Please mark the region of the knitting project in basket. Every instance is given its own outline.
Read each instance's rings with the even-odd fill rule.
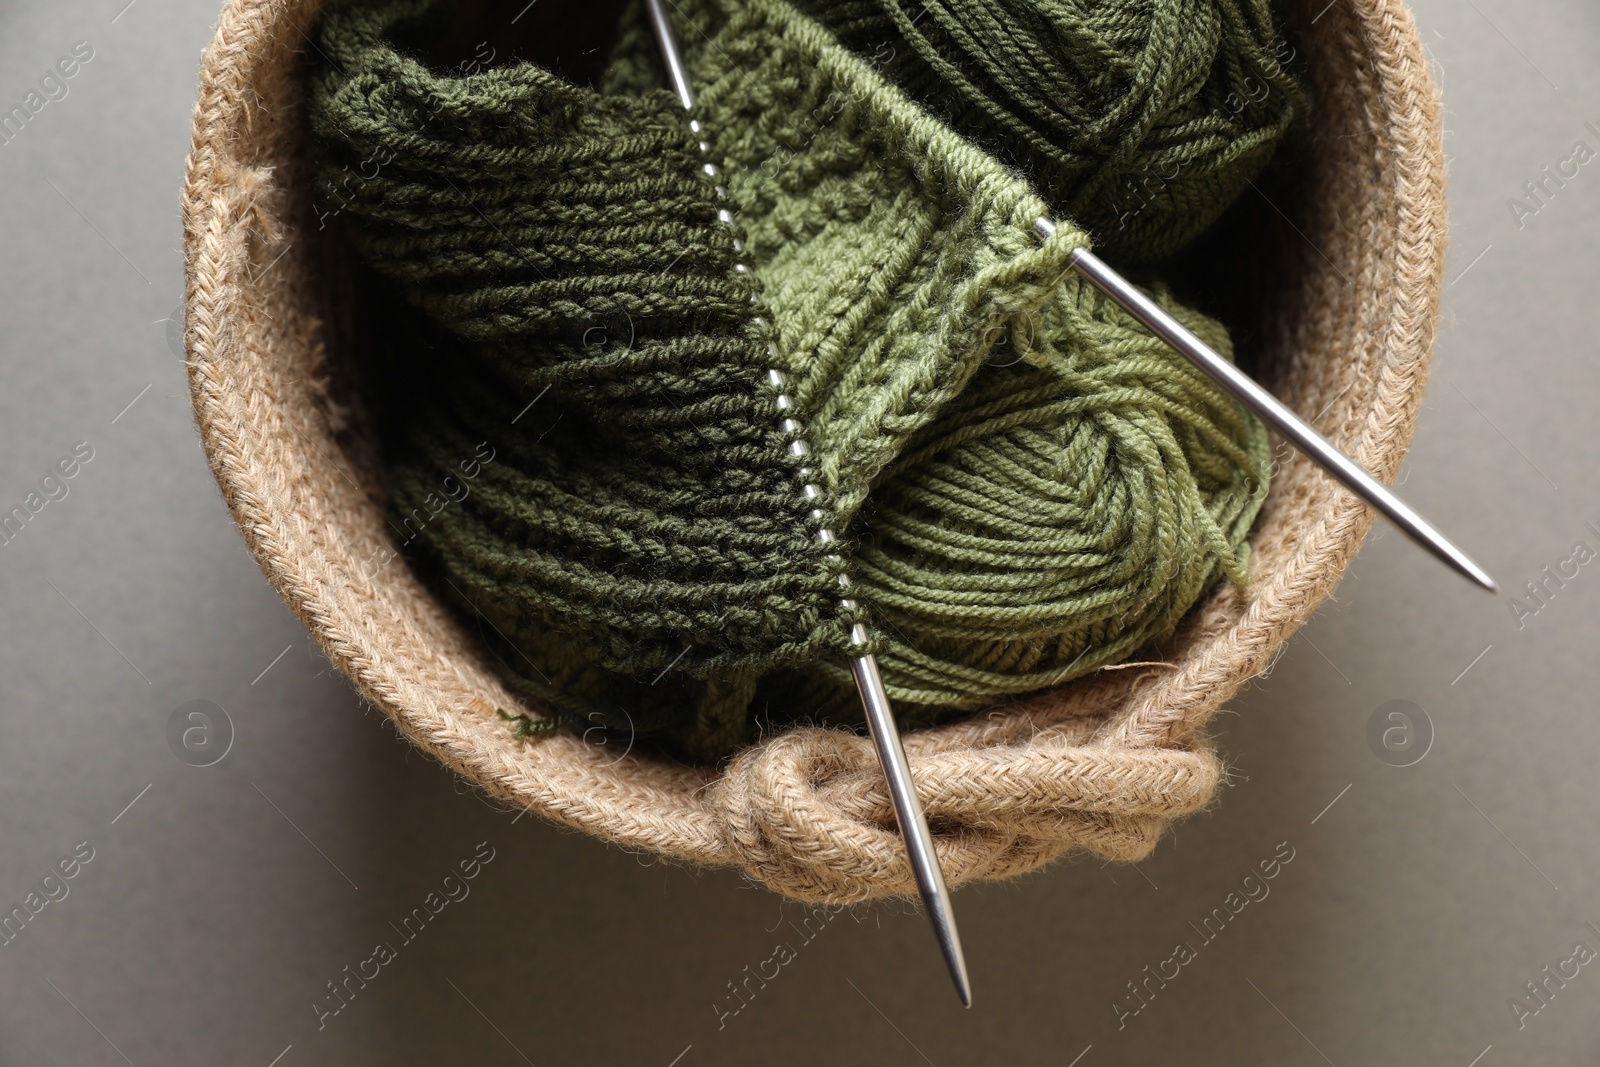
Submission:
[[[524,707],[489,666],[479,637],[404,566],[383,562],[391,551],[370,428],[349,385],[336,278],[319,258],[304,107],[303,40],[316,29],[317,3],[230,3],[205,59],[184,206],[189,290],[186,332],[197,421],[219,483],[265,573],[339,666],[411,738],[492,793],[608,839],[697,862],[736,865],[775,889],[801,899],[838,902],[914,891],[868,742],[842,731],[795,727],[746,749],[724,768],[685,766],[635,752],[623,758],[562,733],[532,743],[514,739],[493,709]],[[1206,721],[1276,650],[1335,583],[1372,520],[1361,506],[1292,455],[1280,467],[1251,539],[1251,584],[1218,586],[1160,650],[1161,666],[1109,673],[906,737],[945,870],[953,883],[1026,871],[1075,846],[1120,860],[1145,856],[1170,818],[1206,804],[1220,778],[1220,763],[1202,734]],[[1392,479],[1413,430],[1436,313],[1443,234],[1442,165],[1433,92],[1409,21],[1400,5],[1356,0],[1322,14],[1288,5],[1315,103],[1309,160],[1291,196],[1278,201],[1300,230],[1236,260],[1263,288],[1256,368],[1275,390],[1367,468]]]
[[[1085,235],[1065,228],[1041,247],[1030,225],[1046,208],[1025,182],[936,122],[811,20],[780,0],[688,3],[701,132],[723,161],[716,184],[701,172],[681,106],[664,90],[649,34],[627,34],[600,92],[579,89],[534,64],[437,74],[393,42],[422,35],[451,8],[434,0],[344,0],[323,19],[311,117],[324,148],[323,183],[368,261],[443,330],[415,405],[393,421],[391,522],[441,570],[440,595],[489,620],[512,686],[588,726],[610,719],[637,740],[666,741],[690,757],[720,758],[757,739],[752,715],[859,722],[845,643],[851,622],[873,619],[871,644],[904,724],[927,724],[1086,674],[1166,636],[1216,578],[1246,581],[1246,534],[1268,487],[1266,431],[1234,400],[1066,268]],[[443,501],[460,459],[485,437],[499,458],[452,507]],[[1227,351],[1220,325],[1168,301],[1174,313]],[[779,412],[771,369],[792,385],[794,407]],[[852,571],[851,618],[838,605],[839,578]],[[371,180],[350,182],[366,158],[384,161]],[[819,528],[846,533],[843,542],[818,543]]]

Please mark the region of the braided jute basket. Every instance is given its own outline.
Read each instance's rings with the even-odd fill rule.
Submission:
[[[229,0],[204,59],[183,204],[187,282],[186,340],[194,411],[210,463],[244,538],[272,584],[336,664],[414,742],[497,798],[628,847],[706,865],[733,865],[780,893],[808,902],[841,903],[917,892],[868,739],[808,726],[768,737],[720,767],[692,767],[567,732],[523,741],[495,710],[527,711],[499,681],[474,629],[434,597],[394,552],[381,497],[375,434],[339,385],[344,358],[330,324],[338,315],[311,205],[303,62],[321,0]],[[1394,479],[1415,430],[1437,319],[1445,236],[1444,169],[1437,100],[1411,16],[1399,0],[1285,0],[1285,18],[1315,101],[1304,158],[1290,180],[1235,213],[1256,221],[1226,259],[1255,322],[1241,321],[1241,358],[1264,383],[1381,479]],[[1025,873],[1074,848],[1129,862],[1147,856],[1170,820],[1208,805],[1224,773],[1205,731],[1211,716],[1272,658],[1338,582],[1373,521],[1366,508],[1299,456],[1282,448],[1270,495],[1252,536],[1251,585],[1241,590],[1223,583],[1187,619],[1173,640],[1141,661],[904,739],[951,884]]]

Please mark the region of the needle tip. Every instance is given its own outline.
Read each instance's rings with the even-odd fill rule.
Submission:
[[[964,1007],[970,1008],[972,1004],[972,994],[970,980],[959,937],[956,931],[947,892],[931,898],[925,895],[924,902],[930,912],[930,918],[957,995]]]
[[[1432,526],[1396,498],[1388,502],[1399,507],[1393,512],[1386,506],[1368,499],[1408,536],[1462,576],[1492,594],[1498,594],[1498,586],[1488,573]],[[1377,490],[1387,495],[1388,490],[1380,485]]]
[[[1463,555],[1459,560],[1458,570],[1481,588],[1492,594],[1498,595],[1498,585],[1485,571]]]

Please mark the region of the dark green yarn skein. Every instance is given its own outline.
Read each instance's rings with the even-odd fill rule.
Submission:
[[[1218,577],[1244,581],[1248,530],[1266,489],[1266,432],[1224,394],[1052,260],[1051,271],[1025,224],[1045,206],[964,144],[941,165],[977,172],[975,189],[1013,204],[980,242],[1000,264],[996,309],[1014,355],[959,354],[925,381],[877,358],[897,331],[851,333],[876,303],[929,328],[894,350],[913,361],[950,316],[940,303],[976,267],[928,258],[927,249],[985,212],[987,200],[927,211],[907,187],[925,163],[894,171],[878,145],[851,140],[869,121],[795,48],[818,40],[780,0],[683,4],[717,39],[683,33],[710,108],[742,118],[712,132],[746,230],[725,228],[682,112],[638,38],[620,47],[609,82],[653,87],[628,93],[581,90],[528,63],[465,73],[431,69],[406,50],[449,5],[427,0],[347,1],[329,6],[310,100],[324,187],[365,259],[438,327],[426,404],[400,426],[390,460],[392,525],[443,594],[483,619],[512,687],[575,723],[612,722],[695,758],[717,758],[752,740],[757,713],[773,722],[815,713],[855,720],[837,578],[848,564],[877,634],[876,649],[903,725],[925,724],[1090,671],[1166,635]],[[813,515],[765,378],[775,331],[750,305],[753,282],[732,271],[741,237],[784,330],[817,340],[778,346],[819,445],[868,420],[895,449],[880,465],[845,468],[830,488],[855,504],[842,521]],[[458,500],[447,482],[487,438],[497,450]],[[783,124],[800,100],[837,119],[820,135]],[[794,263],[794,252],[821,232],[848,263]],[[1224,352],[1226,331],[1160,293],[1161,301]],[[967,176],[952,172],[920,192],[934,202],[955,198]],[[843,563],[812,537],[827,522],[847,535]],[[821,320],[794,321],[801,305],[824,309]],[[789,165],[764,173],[790,138]],[[909,112],[897,96],[873,105]]]
[[[1101,255],[1118,264],[1155,262],[1172,256],[1212,224],[1269,162],[1279,141],[1307,109],[1303,91],[1285,67],[1295,54],[1277,30],[1267,0],[800,0],[805,8],[910,94],[981,146],[1021,169],[1059,213],[1089,230]]]

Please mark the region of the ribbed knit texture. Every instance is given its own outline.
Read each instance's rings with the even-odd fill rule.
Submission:
[[[1268,0],[799,0],[801,6],[956,130],[1025,172],[1055,209],[1089,231],[1100,254],[1118,264],[1165,259],[1207,229],[1269,161],[1281,137],[1308,111],[1303,92],[1286,67],[1295,54],[1277,31]]]
[[[754,720],[811,712],[853,722],[846,618],[837,605],[839,571],[849,567],[902,723],[923,723],[1088,672],[1166,634],[1217,576],[1244,580],[1244,537],[1266,489],[1266,433],[1231,400],[1065,270],[1084,234],[1066,225],[1041,247],[1029,227],[1047,207],[1025,182],[920,109],[816,24],[779,1],[689,6],[681,32],[727,199],[703,176],[684,112],[660,84],[636,18],[601,92],[575,88],[528,64],[470,74],[432,71],[394,44],[426,29],[427,1],[336,4],[325,18],[312,112],[328,184],[366,258],[459,343],[436,370],[436,417],[407,428],[393,465],[392,522],[437,569],[447,595],[486,618],[513,683],[574,720],[618,723],[699,759],[728,753],[753,738]],[[814,517],[764,374],[774,365],[788,376],[823,498]],[[440,505],[445,482],[485,439],[497,450],[462,499]],[[1164,301],[1225,352],[1221,327]],[[821,523],[847,535],[832,551],[811,538]]]

